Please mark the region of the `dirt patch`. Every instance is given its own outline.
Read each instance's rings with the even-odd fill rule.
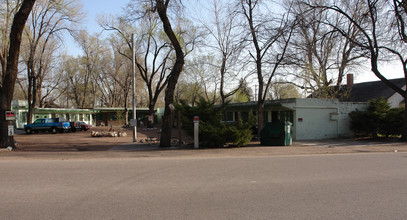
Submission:
[[[91,137],[91,130],[64,133],[60,133],[54,134],[46,132],[41,132],[37,134],[27,134],[23,131],[16,132],[15,139],[18,143],[16,151],[22,151],[105,151],[113,147],[133,142],[132,128],[127,128],[113,127],[114,131],[118,131],[121,130],[127,133],[127,137]],[[156,128],[155,129],[139,128],[137,130],[137,143],[142,140],[155,141],[159,140],[160,134],[160,129]],[[110,127],[94,127],[92,130],[102,132],[108,132]],[[182,140],[189,143],[191,140],[183,131],[182,136]],[[176,140],[178,132],[175,129],[172,133],[176,135],[174,137]]]

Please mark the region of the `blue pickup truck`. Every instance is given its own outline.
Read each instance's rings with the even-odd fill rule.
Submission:
[[[36,119],[33,123],[25,125],[24,126],[24,130],[25,130],[27,134],[31,134],[33,132],[37,133],[40,131],[47,131],[51,132],[55,134],[59,131],[60,132],[69,131],[70,127],[70,123],[68,122],[58,122],[60,121],[56,119],[58,118],[42,118],[40,119]]]

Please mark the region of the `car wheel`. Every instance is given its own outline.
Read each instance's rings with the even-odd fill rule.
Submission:
[[[29,127],[25,129],[26,133],[28,134],[32,134],[32,129]]]
[[[53,127],[49,130],[54,134],[56,134],[58,131],[59,130],[55,127]]]

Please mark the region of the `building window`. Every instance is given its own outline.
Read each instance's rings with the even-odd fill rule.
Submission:
[[[271,117],[271,121],[274,122],[280,121],[279,120],[279,114],[278,113],[280,112],[276,111],[272,111]]]
[[[249,112],[241,112],[241,118],[243,122],[247,122],[249,118]]]
[[[287,121],[293,123],[293,111],[281,111],[280,113],[280,117],[281,121],[285,121],[283,122]]]
[[[22,123],[26,123],[27,122],[28,114],[27,112],[22,112],[22,114],[20,114],[20,119]]]
[[[233,117],[234,113],[232,112],[227,112],[226,115],[226,120],[224,121],[233,121]]]

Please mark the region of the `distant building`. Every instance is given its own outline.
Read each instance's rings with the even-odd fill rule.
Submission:
[[[64,118],[68,121],[83,121],[91,125],[95,125],[95,114],[99,111],[91,109],[80,109],[58,108],[41,108],[35,107],[34,111],[33,120],[40,118],[53,118],[60,117]],[[24,128],[24,125],[27,124],[28,118],[28,102],[25,100],[12,100],[12,109],[16,114],[16,120],[14,125],[16,129],[20,129]]]
[[[348,80],[348,84],[345,88],[350,89],[349,97],[343,99],[344,101],[359,102],[366,102],[374,99],[383,98],[387,100],[392,108],[402,107],[406,105],[403,97],[398,93],[397,93],[383,82],[379,80],[380,81],[365,82],[361,83],[353,84],[353,81]],[[400,88],[406,90],[405,78],[399,78],[397,79],[388,80]]]
[[[40,118],[51,118],[60,117],[65,118],[66,121],[83,121],[91,125],[96,126],[105,126],[112,125],[117,126],[124,125],[123,118],[118,117],[118,112],[124,112],[124,108],[104,108],[86,109],[64,108],[43,108],[35,107],[34,111],[33,120]],[[22,129],[27,122],[28,116],[28,102],[25,100],[12,100],[12,109],[16,114],[16,119],[14,125],[16,129]],[[136,113],[139,123],[144,120],[147,120],[148,108],[137,108]],[[131,119],[133,110],[129,109],[129,119]]]
[[[322,96],[321,93],[331,93],[329,94],[322,94],[325,95],[338,98],[340,101],[357,102],[367,102],[374,99],[383,98],[387,100],[392,108],[402,107],[406,105],[403,97],[385,84],[385,83],[379,80],[379,81],[366,82],[354,84],[353,81],[353,74],[347,74],[347,84],[342,86],[337,86],[328,88],[327,91],[317,91],[308,97],[311,98],[318,98]],[[389,81],[405,91],[406,89],[405,78],[399,78],[397,79],[390,79]]]

